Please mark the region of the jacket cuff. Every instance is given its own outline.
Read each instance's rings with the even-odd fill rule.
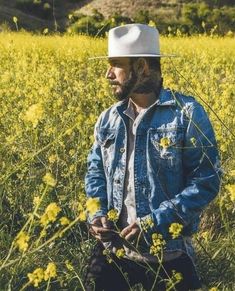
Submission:
[[[107,216],[107,210],[105,209],[100,209],[100,210],[96,212],[96,213],[92,215],[88,215],[87,219],[88,223],[92,223],[92,221],[96,218],[104,216]]]

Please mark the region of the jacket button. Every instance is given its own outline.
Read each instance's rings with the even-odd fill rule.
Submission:
[[[125,148],[120,148],[120,153],[124,153],[125,152]]]

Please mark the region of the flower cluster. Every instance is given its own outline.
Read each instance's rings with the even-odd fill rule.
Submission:
[[[112,263],[113,259],[112,261],[111,255],[111,251],[107,248],[106,247],[103,251],[103,254],[106,258],[108,262],[108,263]]]
[[[162,250],[164,246],[166,243],[161,234],[155,233],[153,233],[152,236],[152,244],[150,248],[150,254],[155,255],[153,256],[158,256],[158,255]]]
[[[171,142],[171,141],[168,137],[165,137],[161,138],[160,142],[160,146],[164,148],[166,148],[170,146]]]
[[[172,223],[169,228],[169,233],[171,234],[173,239],[176,239],[180,235],[183,228],[183,225],[178,223]]]
[[[118,249],[117,248],[115,255],[116,253],[116,255],[119,259],[124,257],[125,255],[125,250],[122,248]]]
[[[61,225],[64,226],[69,224],[70,222],[70,220],[66,217],[61,217],[60,220]]]
[[[190,140],[191,144],[192,142],[193,147],[196,147],[196,138],[194,137],[193,136]]]
[[[154,227],[154,222],[152,218],[150,217],[145,218],[147,219],[142,219],[141,222],[141,227],[143,231],[147,232],[148,230],[149,229]]]
[[[43,268],[38,268],[34,270],[33,273],[28,273],[27,275],[29,279],[29,282],[35,286],[33,287],[38,287],[39,284],[43,281],[44,277],[44,272]]]
[[[42,268],[37,268],[32,272],[34,273],[28,273],[29,282],[35,287],[38,287],[40,283],[44,280],[47,281],[51,278],[55,278],[57,274],[57,270],[56,265],[52,262],[50,262],[45,270]]]
[[[78,216],[79,217],[79,221],[86,221],[87,218],[86,211],[81,211]]]
[[[56,270],[56,265],[54,263],[50,262],[47,266],[47,267],[44,273],[44,280],[46,281],[50,278],[55,278],[56,276],[57,268]]]
[[[230,197],[231,201],[235,202],[235,184],[228,184],[226,187],[226,188],[229,192],[230,193]]]
[[[172,290],[176,289],[174,288],[176,284],[178,284],[181,280],[182,282],[183,277],[181,273],[177,272],[174,270],[172,271],[172,275],[171,277],[166,283],[167,290]]]
[[[91,197],[87,199],[86,204],[86,208],[87,212],[91,215],[93,215],[99,210],[101,205],[100,202],[99,198],[91,198]]]
[[[46,173],[44,177],[43,178],[44,183],[48,185],[49,186],[54,187],[56,185],[56,181],[51,173]]]
[[[16,239],[15,244],[19,249],[21,251],[26,251],[28,248],[28,242],[30,238],[28,234],[22,231],[17,235]]]
[[[50,222],[54,222],[56,219],[58,214],[61,210],[61,208],[54,202],[48,205],[44,213],[41,217],[40,222],[43,226],[47,226]]]
[[[26,112],[24,117],[22,118],[29,123],[30,121],[35,129],[38,124],[38,122],[42,119],[44,111],[41,103],[37,103],[30,106]]]
[[[74,268],[70,261],[68,260],[66,260],[65,263],[66,267],[69,271],[73,271],[74,269]]]
[[[118,215],[118,211],[116,209],[113,209],[109,210],[107,214],[108,220],[115,222],[117,221],[119,216]]]

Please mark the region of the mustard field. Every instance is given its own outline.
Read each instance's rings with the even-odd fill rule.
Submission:
[[[87,230],[86,215],[89,207],[99,207],[85,200],[84,179],[87,155],[93,141],[93,128],[97,118],[101,112],[115,102],[111,94],[105,75],[108,63],[104,60],[92,60],[88,58],[106,54],[106,40],[81,36],[36,36],[21,32],[0,34],[0,217],[0,290],[84,290],[83,281],[89,253],[94,243]],[[205,108],[209,115],[215,130],[221,157],[224,175],[220,193],[204,212],[202,216],[200,232],[193,238],[198,256],[197,264],[204,284],[204,290],[235,290],[235,229],[235,66],[235,39],[230,37],[204,36],[189,37],[161,37],[161,53],[176,54],[176,58],[162,58],[162,69],[165,86],[195,97]],[[132,290],[143,290],[137,287]]]

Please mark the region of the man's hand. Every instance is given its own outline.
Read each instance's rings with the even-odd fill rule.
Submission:
[[[141,236],[141,230],[137,223],[135,222],[126,227],[121,231],[120,236],[124,238],[126,240],[131,242],[132,241],[139,241],[139,240]]]
[[[114,234],[114,232],[112,232],[112,227],[110,222],[108,221],[106,216],[101,216],[103,217],[98,217],[91,221],[90,232],[96,239],[103,241],[102,242],[110,241],[112,238]]]

